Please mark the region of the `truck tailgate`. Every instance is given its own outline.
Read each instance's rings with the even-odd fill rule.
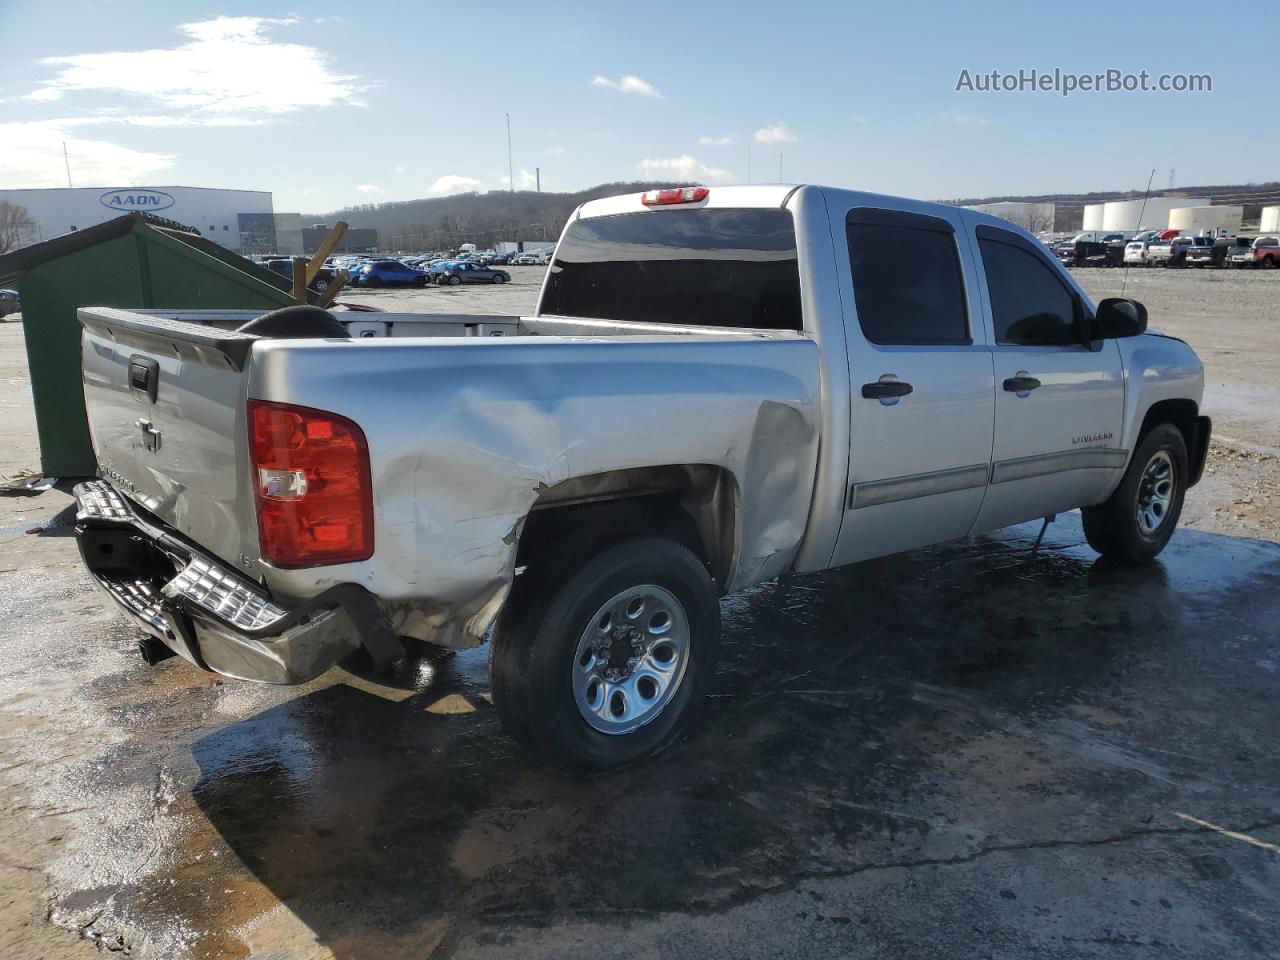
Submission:
[[[245,368],[254,337],[209,327],[104,308],[83,308],[78,312],[83,329],[82,358],[85,401],[101,475],[150,513],[231,564],[242,555],[242,538],[253,539],[253,509],[243,480],[247,454],[245,435]]]

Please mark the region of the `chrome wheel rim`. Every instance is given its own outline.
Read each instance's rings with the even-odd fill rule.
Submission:
[[[594,729],[608,735],[626,735],[656,719],[678,691],[687,670],[690,648],[690,634],[687,614],[677,598],[663,587],[646,584],[623,590],[601,605],[589,622],[576,645],[572,666],[572,687],[575,704],[584,720]]]
[[[1175,486],[1175,469],[1169,454],[1162,450],[1153,455],[1143,472],[1138,491],[1136,511],[1139,529],[1147,536],[1155,534],[1165,523],[1171,511]]]

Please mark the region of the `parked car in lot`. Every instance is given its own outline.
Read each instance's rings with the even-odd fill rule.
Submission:
[[[1214,240],[1211,257],[1212,265],[1219,268],[1224,268],[1231,265],[1231,258],[1238,252],[1246,252],[1251,249],[1252,237],[1230,236],[1220,236]]]
[[[436,283],[456,286],[465,283],[488,283],[499,284],[511,281],[510,274],[503,270],[483,265],[473,261],[462,261],[442,265],[432,272]]]
[[[271,271],[291,279],[293,275],[293,262],[291,258],[281,257],[272,257],[264,260],[263,265]],[[331,266],[322,265],[310,285],[310,289],[317,291],[327,290],[334,277],[335,271]]]
[[[433,335],[346,339],[338,318],[312,307],[289,307],[233,330],[103,307],[81,308],[85,397],[101,479],[77,486],[77,534],[86,567],[159,648],[231,677],[278,683],[305,682],[363,645],[378,664],[398,656],[402,635],[456,649],[491,641],[492,696],[505,728],[525,744],[566,765],[608,769],[663,749],[682,731],[716,667],[721,596],[790,572],[816,571],[1082,508],[1087,542],[1117,563],[1150,562],[1174,535],[1186,490],[1200,479],[1209,440],[1201,362],[1183,340],[1146,332],[1146,310],[1131,299],[1094,302],[1029,232],[977,211],[830,188],[761,185],[682,188],[588,201],[570,216],[534,315],[508,318],[427,315]]]
[[[1274,237],[1259,237],[1253,242],[1252,249],[1254,265],[1265,268],[1274,268],[1280,265],[1280,238]]]
[[[1245,265],[1253,265],[1253,248],[1254,238],[1246,236],[1237,236],[1228,239],[1223,265],[1228,268],[1235,268]]]
[[[5,288],[0,290],[0,319],[12,314],[17,313],[21,311],[21,305],[19,292],[14,289]]]
[[[1055,251],[1063,262],[1073,266],[1111,266],[1118,265],[1123,261],[1124,247],[1126,240],[1125,234],[1119,232],[1085,231],[1077,235],[1068,247],[1060,248],[1061,252]]]
[[[426,272],[410,267],[395,260],[383,259],[365,264],[359,268],[354,276],[362,286],[375,287],[387,285],[406,285],[425,286],[430,277]]]
[[[1162,239],[1150,244],[1147,249],[1147,261],[1152,265],[1162,266],[1181,267],[1185,265],[1186,256],[1194,238],[1179,236],[1175,236],[1166,240]]]
[[[1190,238],[1191,242],[1186,249],[1185,260],[1185,266],[1212,266],[1217,265],[1214,258],[1215,250],[1215,238],[1208,236],[1196,236]]]

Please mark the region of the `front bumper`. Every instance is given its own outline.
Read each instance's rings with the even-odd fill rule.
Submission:
[[[77,539],[83,561],[93,577],[139,628],[200,668],[236,678],[278,684],[299,684],[315,677],[364,644],[378,664],[395,659],[404,651],[372,595],[355,583],[338,584],[290,611],[277,606],[263,587],[245,578],[139,510],[104,480],[79,483],[74,489],[77,505]]]

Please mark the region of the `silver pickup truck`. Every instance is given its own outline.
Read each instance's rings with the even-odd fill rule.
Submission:
[[[351,324],[304,306],[230,329],[235,320],[83,308],[83,384],[102,478],[77,487],[79,544],[89,570],[153,640],[204,668],[248,680],[298,684],[364,646],[377,661],[400,656],[403,636],[458,649],[491,642],[492,694],[508,731],[558,762],[603,769],[667,746],[692,714],[717,659],[720,596],[786,573],[821,570],[1081,508],[1090,545],[1124,563],[1151,561],[1174,533],[1185,493],[1203,471],[1211,424],[1201,413],[1203,366],[1184,341],[1146,332],[1146,310],[1128,299],[1092,303],[1037,239],[1008,222],[965,209],[816,186],[681,188],[588,201],[567,222],[533,316],[472,318],[362,314]]]

